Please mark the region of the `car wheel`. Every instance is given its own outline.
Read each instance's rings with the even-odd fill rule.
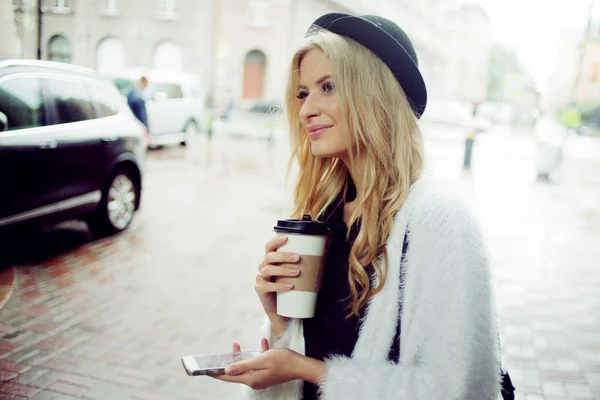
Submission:
[[[198,131],[197,124],[193,121],[189,121],[191,122],[188,122],[184,130],[184,134],[185,140],[180,143],[180,145],[185,146],[191,139],[192,141],[195,137]]]
[[[93,235],[101,237],[127,230],[133,220],[136,207],[136,203],[139,193],[139,185],[130,170],[126,169],[118,169],[112,176],[109,183],[104,190],[100,204],[95,214],[88,219],[88,224]]]

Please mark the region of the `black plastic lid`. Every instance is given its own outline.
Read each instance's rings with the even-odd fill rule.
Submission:
[[[310,215],[304,215],[302,220],[295,219],[279,220],[274,228],[275,232],[288,233],[303,234],[321,236],[329,235],[331,231],[325,222],[313,221]]]

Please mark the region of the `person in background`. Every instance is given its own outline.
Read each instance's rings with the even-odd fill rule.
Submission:
[[[127,96],[127,100],[128,104],[136,118],[149,130],[147,114],[143,92],[148,84],[148,79],[143,75],[136,83]]]

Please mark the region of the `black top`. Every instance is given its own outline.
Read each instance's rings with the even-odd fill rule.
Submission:
[[[356,195],[354,185],[350,182],[345,200],[341,194],[324,213],[320,219],[328,224],[332,231],[332,238],[325,264],[322,287],[318,297],[315,314],[313,318],[303,320],[306,356],[317,359],[323,360],[332,355],[338,355],[351,357],[358,337],[360,322],[365,314],[365,306],[359,311],[360,317],[354,315],[346,319],[348,312],[347,307],[350,303],[352,298],[348,281],[350,249],[358,234],[360,227],[360,221],[352,226],[349,240],[346,240],[347,227],[343,219],[344,206],[346,201],[352,201]],[[315,385],[309,382],[304,382],[303,400],[317,400],[317,389]],[[398,362],[399,350],[399,329],[391,350],[389,360]],[[373,272],[372,266],[368,266],[367,270],[371,276]]]

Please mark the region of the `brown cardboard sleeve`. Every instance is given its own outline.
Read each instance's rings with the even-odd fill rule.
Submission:
[[[321,289],[325,257],[323,256],[301,255],[299,262],[291,264],[286,263],[280,264],[280,266],[299,269],[300,271],[299,275],[295,277],[277,277],[275,282],[282,283],[290,283],[294,285],[293,290],[317,292]]]

